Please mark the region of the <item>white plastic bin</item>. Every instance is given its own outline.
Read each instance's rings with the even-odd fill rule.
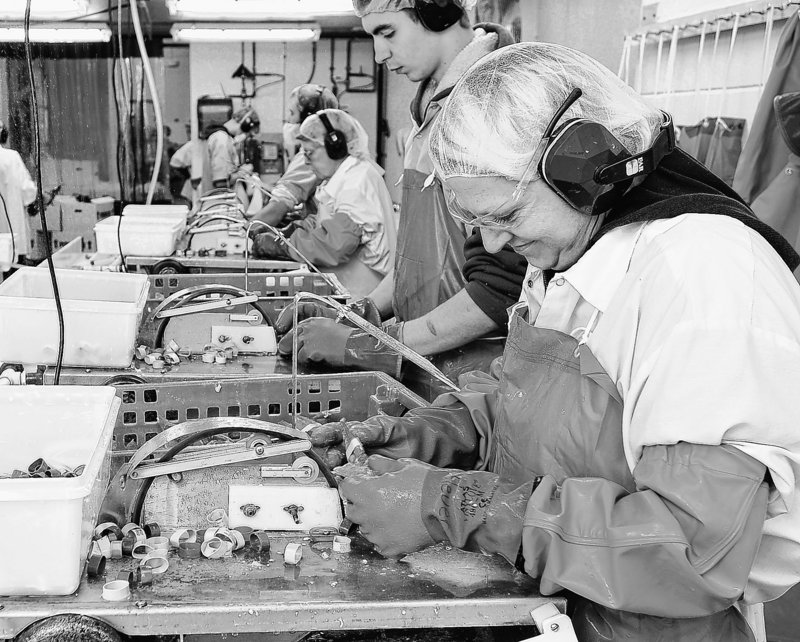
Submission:
[[[119,246],[121,241],[122,253],[127,256],[170,256],[175,250],[176,244],[185,229],[185,224],[180,217],[155,218],[147,216],[113,216],[98,222],[94,227],[97,251],[102,254],[119,254]]]
[[[109,480],[111,442],[120,402],[113,387],[63,386],[2,386],[0,392],[0,475],[10,475],[14,469],[26,470],[33,461],[41,457],[54,468],[86,466],[80,477],[43,479],[37,478],[0,479],[0,546],[6,553],[0,556],[0,595],[68,595],[78,588],[84,563],[89,551],[93,530]]]
[[[56,274],[64,317],[65,334],[63,366],[126,367],[131,363],[137,333],[149,290],[147,274],[104,273],[59,269]],[[0,362],[15,362],[52,365],[56,363],[59,337],[58,321],[49,270],[23,267],[0,285]]]
[[[189,209],[187,205],[152,205],[130,204],[125,207],[122,212],[123,216],[130,216],[181,220],[184,226],[187,224]]]
[[[11,264],[15,262],[17,257],[14,254],[13,250],[15,249],[11,233],[0,233],[0,272],[5,272],[10,268]],[[13,240],[17,240],[15,236]]]

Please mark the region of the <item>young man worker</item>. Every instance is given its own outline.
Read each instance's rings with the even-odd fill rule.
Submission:
[[[434,178],[428,151],[428,138],[432,125],[456,82],[474,62],[500,47],[513,43],[512,35],[500,25],[481,24],[472,29],[467,13],[475,3],[471,0],[354,0],[354,8],[364,28],[373,38],[376,61],[420,84],[410,109],[414,127],[406,143],[399,231],[394,269],[358,307],[372,322],[395,317],[387,331],[415,351],[427,356],[455,382],[461,373],[487,367],[503,350],[508,307],[518,301],[526,263],[507,246],[492,256],[483,249],[479,232],[470,233],[464,225],[451,216],[439,181]],[[300,317],[317,317],[301,322],[298,332],[298,359],[348,368],[395,370],[389,373],[398,376],[401,359],[390,360],[394,367],[386,368],[390,350],[361,331],[336,325],[333,313],[314,304],[301,304]],[[403,369],[403,383],[429,399],[444,391],[441,385],[408,362]],[[275,326],[278,332],[289,330],[293,319],[290,307]],[[291,351],[291,334],[282,343],[282,352]]]

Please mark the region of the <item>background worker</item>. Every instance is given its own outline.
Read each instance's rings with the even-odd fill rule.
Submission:
[[[195,198],[217,188],[226,188],[231,186],[240,168],[240,158],[236,143],[237,136],[241,140],[250,131],[259,127],[260,120],[256,112],[251,107],[243,107],[221,126],[216,125],[201,133],[199,138],[191,141],[180,147],[170,160],[170,167],[176,173],[182,170],[188,173],[192,188],[196,190]]]
[[[284,124],[283,138],[285,151],[290,159],[287,169],[271,191],[272,195],[268,203],[253,216],[253,220],[258,220],[274,226],[280,225],[286,215],[293,211],[299,204],[306,204],[307,214],[314,212],[314,193],[320,183],[320,179],[306,162],[302,154],[298,154],[299,144],[297,137],[301,125],[307,117],[323,109],[338,109],[338,101],[330,90],[320,85],[312,84],[305,84],[294,88],[290,94],[288,104],[287,120]]]
[[[430,136],[431,154],[457,215],[480,227],[489,252],[510,243],[530,264],[523,299],[512,312],[506,352],[490,374],[464,376],[465,387],[401,418],[375,417],[349,428],[374,453],[423,460],[370,457],[368,464],[379,475],[350,477],[339,484],[349,517],[384,555],[400,555],[444,539],[463,549],[500,554],[539,581],[543,595],[566,590],[580,642],[678,640],[682,642],[736,642],[755,639],[734,603],[772,600],[800,580],[800,440],[797,436],[800,395],[800,288],[791,273],[800,258],[781,236],[757,218],[732,189],[675,145],[671,118],[651,106],[600,63],[577,51],[546,43],[521,43],[491,54],[474,65],[455,88]],[[336,425],[314,427],[309,435],[316,444],[336,443],[343,429]]]
[[[9,232],[13,233],[14,247],[17,257],[11,257],[19,263],[30,252],[32,240],[30,222],[26,207],[35,201],[36,193],[36,186],[18,152],[7,147],[9,132],[4,123],[0,120],[0,198],[0,206],[3,210],[0,214],[0,233]]]
[[[432,362],[455,380],[461,372],[488,367],[491,360],[502,352],[508,307],[518,300],[526,264],[508,247],[491,256],[482,247],[479,233],[470,236],[465,225],[449,217],[440,182],[432,177],[433,169],[426,147],[430,131],[456,81],[471,64],[493,50],[513,42],[511,34],[498,25],[480,25],[473,30],[466,13],[474,4],[472,0],[436,2],[425,0],[354,0],[354,7],[364,29],[373,37],[376,62],[420,85],[410,108],[414,126],[405,148],[400,220],[395,268],[359,307],[370,310],[372,318],[394,319],[399,326],[389,332],[422,355],[432,355]],[[301,347],[313,339],[314,343],[297,355],[303,360],[309,354],[328,365],[375,369],[375,351],[358,352],[365,340],[361,331],[351,329],[352,340],[345,353],[336,352],[342,343],[325,341],[326,332],[338,335],[341,331],[330,318],[305,321]],[[404,364],[403,383],[430,399],[444,388],[412,364]],[[291,327],[292,311],[289,307],[275,328],[281,333]],[[302,316],[331,315],[319,306],[303,305]]]
[[[302,221],[298,221],[283,229],[293,248],[272,232],[258,232],[259,225],[250,226],[254,234],[253,253],[256,257],[308,261],[335,274],[347,290],[355,296],[362,296],[373,289],[391,269],[396,243],[397,217],[383,177],[383,171],[370,157],[367,133],[354,117],[340,110],[325,109],[305,119],[298,135],[304,160],[322,183],[316,192],[317,214]],[[400,366],[396,354],[388,358]]]

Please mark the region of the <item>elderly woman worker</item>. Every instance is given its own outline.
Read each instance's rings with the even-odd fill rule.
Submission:
[[[368,149],[368,138],[362,126],[350,115],[340,110],[326,109],[308,117],[302,125],[298,136],[306,162],[323,182],[317,190],[316,199],[319,213],[311,219],[297,223],[286,232],[291,248],[272,232],[256,234],[253,244],[253,253],[259,257],[308,261],[335,274],[354,297],[364,296],[374,288],[391,269],[396,242],[397,217],[383,178],[383,170],[372,161]]]
[[[318,84],[305,84],[294,88],[290,93],[287,106],[287,119],[283,130],[284,147],[290,159],[287,169],[274,186],[269,202],[255,214],[253,218],[274,226],[279,225],[287,214],[300,204],[312,205],[315,191],[321,180],[306,163],[302,154],[295,154],[299,144],[297,137],[300,127],[307,117],[322,109],[331,108],[338,108],[338,101],[330,90]],[[312,206],[309,211],[314,211]]]
[[[542,594],[568,590],[578,640],[729,642],[754,639],[735,603],[773,599],[799,580],[800,558],[798,504],[800,385],[800,288],[790,273],[799,258],[777,233],[758,221],[734,192],[673,144],[670,118],[650,106],[600,64],[580,53],[554,44],[524,43],[501,49],[475,64],[455,88],[431,137],[431,156],[456,212],[483,230],[483,242],[491,252],[508,243],[530,263],[522,298],[512,314],[505,355],[493,365],[493,375],[474,373],[462,379],[462,392],[440,396],[431,408],[415,410],[402,418],[377,417],[350,427],[372,453],[410,459],[369,458],[377,476],[346,478],[339,487],[351,518],[384,555],[399,555],[445,539],[465,549],[500,554],[539,580]],[[311,438],[319,447],[339,440],[336,427],[313,428]]]

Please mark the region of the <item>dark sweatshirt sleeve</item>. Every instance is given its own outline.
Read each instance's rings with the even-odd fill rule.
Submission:
[[[483,247],[480,230],[474,230],[472,235],[467,238],[464,245],[465,262],[462,271],[467,282],[465,288],[468,294],[478,307],[501,328],[505,328],[508,320],[507,308],[519,301],[523,281],[527,270],[527,262],[524,257],[514,252],[510,247],[506,246],[497,254],[491,254]]]

